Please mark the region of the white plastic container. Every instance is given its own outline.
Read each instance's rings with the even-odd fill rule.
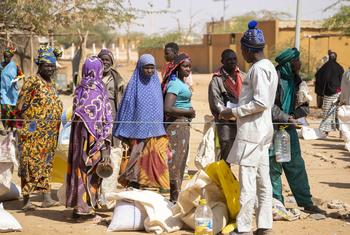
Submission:
[[[202,198],[199,203],[199,207],[196,208],[195,215],[195,235],[213,235],[213,214],[211,208],[207,205],[206,201],[207,200]]]
[[[277,131],[274,138],[274,146],[276,162],[289,162],[291,159],[291,152],[290,141],[290,137],[288,133],[284,128],[279,128],[281,129]]]

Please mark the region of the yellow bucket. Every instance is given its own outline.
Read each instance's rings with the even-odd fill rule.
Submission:
[[[67,167],[68,151],[68,145],[59,145],[56,151],[53,164],[52,181],[53,182],[60,183],[64,183],[64,179],[66,175],[67,171]]]

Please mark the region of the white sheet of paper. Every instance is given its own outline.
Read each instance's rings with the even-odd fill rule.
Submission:
[[[228,101],[226,105],[227,108],[234,108],[238,107],[238,104],[237,103],[233,103],[229,101]]]

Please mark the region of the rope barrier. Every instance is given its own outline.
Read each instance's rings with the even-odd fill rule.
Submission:
[[[229,122],[216,122],[212,121],[206,122],[195,121],[195,122],[191,121],[185,122],[175,122],[165,121],[161,122],[147,121],[141,121],[143,122],[137,121],[113,121],[112,123],[118,124],[122,123],[131,124],[187,124],[185,125],[190,124],[196,125],[205,124],[226,125],[236,125],[236,122],[231,121]],[[0,117],[0,121],[24,122],[62,122],[62,120],[56,119],[1,119]],[[284,122],[272,122],[272,124],[277,125],[294,125],[294,123]],[[71,120],[66,122],[74,123],[76,123],[85,122],[81,120]],[[321,124],[321,121],[317,122],[309,122],[308,120],[307,124]],[[87,121],[84,123],[96,123],[100,121],[98,121]],[[343,122],[340,124],[350,124],[350,122]],[[303,124],[298,124],[301,125]]]
[[[184,124],[203,125],[207,124],[224,125],[236,125],[236,122],[232,121],[228,122],[216,122],[212,121],[208,122],[200,122],[196,121],[196,122],[191,121],[177,122],[169,122],[164,121],[162,122],[142,121],[143,122],[137,121],[113,121],[112,123],[118,124],[122,123],[131,124],[141,124],[139,123],[146,124]],[[22,122],[62,122],[62,120],[56,119],[12,119],[0,118],[0,121]],[[272,124],[277,125],[294,125],[294,123],[288,122],[272,122]],[[81,120],[71,120],[65,122],[69,123],[67,122],[74,123],[72,122],[76,123],[85,122]],[[307,124],[321,124],[321,121],[317,122],[309,122],[308,120]],[[94,122],[95,123],[100,122],[98,121],[87,121],[84,123],[90,123]],[[340,124],[350,124],[350,122],[343,122]],[[300,122],[299,125],[303,125]]]

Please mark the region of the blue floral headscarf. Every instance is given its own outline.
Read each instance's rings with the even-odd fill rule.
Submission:
[[[56,64],[57,58],[61,57],[63,52],[56,48],[53,48],[47,45],[44,46],[41,46],[38,51],[38,56],[36,60],[35,61],[36,64],[38,65],[42,63]]]

